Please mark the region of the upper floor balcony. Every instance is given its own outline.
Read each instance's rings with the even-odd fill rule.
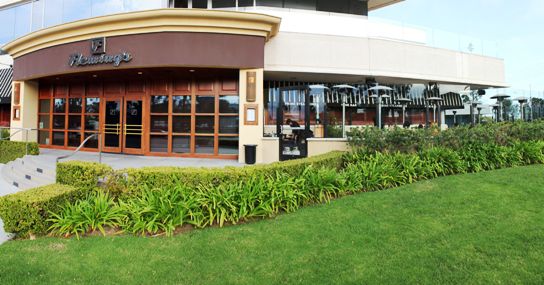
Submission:
[[[333,0],[329,1],[305,0],[148,0],[34,0],[28,1],[0,0],[0,46],[29,33],[52,26],[79,20],[113,14],[164,8],[197,8],[231,10],[268,14],[281,17],[282,21],[280,31],[285,32],[371,38],[399,41],[481,55],[499,57],[498,43],[477,38],[430,28],[411,25],[391,20],[386,20],[367,16],[369,11],[399,2],[399,0]]]

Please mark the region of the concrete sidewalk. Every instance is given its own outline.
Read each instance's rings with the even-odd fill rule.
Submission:
[[[109,165],[115,169],[150,167],[163,166],[182,167],[204,167],[208,168],[213,167],[240,166],[244,165],[235,160],[213,159],[190,158],[174,157],[160,157],[120,154],[102,153],[102,163]],[[54,165],[55,159],[60,156],[71,154],[73,151],[46,149],[40,149],[40,159],[48,160]],[[98,162],[99,158],[99,154],[96,152],[78,152],[77,154],[63,161],[72,160],[78,160],[94,162]]]

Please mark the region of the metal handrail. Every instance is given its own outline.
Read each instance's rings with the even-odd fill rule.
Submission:
[[[0,140],[9,140],[14,136],[19,133],[23,131],[24,130],[20,129],[16,131],[9,136],[5,138],[3,136],[2,138],[2,134],[0,131]]]
[[[99,163],[101,163],[102,159],[102,134],[100,133],[95,133],[85,139],[80,145],[77,149],[70,154],[62,156],[56,158],[56,163],[60,162],[58,161],[60,160],[68,158],[74,155],[79,152],[82,147],[91,139],[94,137],[98,137],[99,158]]]
[[[31,131],[38,131],[38,129],[34,128],[25,128],[7,127],[0,127],[0,130],[5,129],[14,130],[18,130],[12,134],[10,134],[10,136],[6,138],[2,138],[1,135],[1,131],[0,134],[0,140],[6,140],[10,139],[14,136],[20,132],[25,131],[25,155],[28,155],[28,132]]]

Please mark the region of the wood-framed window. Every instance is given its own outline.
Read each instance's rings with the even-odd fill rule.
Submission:
[[[54,86],[45,85],[40,88],[39,98],[38,119],[38,141],[40,145],[48,145],[56,147],[71,148],[77,148],[86,137],[98,132],[99,128],[99,111],[100,97],[85,92],[86,86],[83,84],[76,84],[68,86],[59,84]],[[93,139],[86,144],[85,148],[90,149],[94,149],[98,148],[98,139]]]
[[[79,146],[86,138],[103,130],[106,116],[106,102],[119,99],[124,109],[128,100],[141,100],[142,124],[142,139],[138,154],[165,156],[202,157],[236,159],[238,155],[239,129],[239,109],[238,80],[232,74],[230,79],[216,78],[211,77],[204,79],[187,77],[158,79],[154,77],[145,78],[142,82],[126,80],[116,81],[103,81],[94,78],[81,83],[73,82],[66,84],[59,82],[40,82],[38,121],[39,128],[38,141],[44,147],[73,149]],[[120,148],[107,151],[128,153],[133,150],[126,147],[127,137],[126,129],[120,129]],[[98,150],[98,137],[87,142],[83,150]],[[126,109],[120,117],[126,127]]]
[[[171,84],[165,85],[161,82],[155,82],[149,97],[150,107],[149,142],[149,152],[153,154],[166,154],[182,156],[218,156],[233,157],[238,155],[239,130],[238,126],[239,114],[239,98],[237,81],[232,81],[211,79],[195,80],[181,80],[173,80]]]

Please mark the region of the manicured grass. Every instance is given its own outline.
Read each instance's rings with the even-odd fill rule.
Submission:
[[[86,238],[81,240],[46,238],[30,241],[13,241],[0,246],[0,284],[52,283],[57,284],[81,283],[111,284],[135,283],[140,284],[367,284],[452,284],[505,283],[544,284],[544,166],[531,166],[483,173],[445,177],[387,191],[361,194],[336,200],[329,204],[306,208],[297,212],[272,219],[239,226],[193,231],[173,238],[103,237]]]

